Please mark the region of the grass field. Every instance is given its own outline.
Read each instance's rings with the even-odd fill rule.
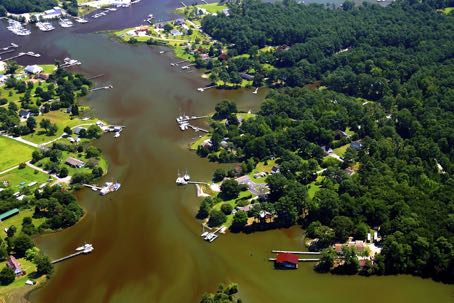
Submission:
[[[58,111],[52,111],[43,115],[36,117],[36,119],[38,126],[35,133],[30,134],[22,137],[25,139],[34,143],[40,144],[48,142],[59,137],[63,134],[63,130],[66,126],[73,127],[83,124],[94,124],[99,119],[91,119],[83,121],[79,118],[71,118],[69,114],[60,110]],[[39,127],[39,123],[44,119],[49,119],[52,123],[56,123],[58,128],[57,133],[53,136],[48,136],[42,132],[45,131]]]
[[[28,184],[32,182],[37,182],[36,187],[43,183],[44,183],[48,180],[49,176],[41,172],[35,170],[27,166],[26,168],[20,169],[17,168],[4,174],[0,175],[0,181],[8,181],[11,188],[15,191],[19,191],[21,182]]]
[[[191,142],[191,146],[190,149],[193,150],[197,150],[198,146],[202,145],[202,143],[206,140],[210,138],[210,136],[211,135],[208,134],[204,135],[196,140],[192,143]]]
[[[50,74],[54,72],[56,68],[56,66],[52,64],[46,64],[44,65],[39,65],[42,69],[43,67],[43,72],[46,73]]]
[[[341,157],[343,157],[346,151],[350,145],[351,144],[348,144],[344,145],[340,147],[333,150],[334,153]]]
[[[24,144],[8,138],[0,137],[0,171],[6,170],[19,164],[27,161],[31,159],[32,151],[33,153],[34,148]]]
[[[9,285],[0,287],[0,302],[9,302],[8,298],[8,294],[13,291],[23,287],[28,290],[30,290],[37,287],[37,285],[42,283],[46,281],[46,276],[42,276],[36,279],[35,279],[34,275],[36,272],[36,265],[29,261],[24,258],[19,258],[18,260],[21,265],[22,269],[26,271],[26,274],[22,276],[16,278],[14,282]],[[30,279],[33,280],[36,284],[32,286],[26,285],[25,282]],[[0,268],[2,268],[6,265],[6,261],[0,263]]]
[[[222,5],[219,3],[210,3],[208,4],[203,4],[197,5],[198,8],[202,8],[207,10],[208,12],[213,14],[214,13],[218,13],[227,8],[227,6],[223,5]]]
[[[4,233],[5,228],[8,228],[13,225],[17,228],[16,234],[19,234],[21,232],[23,219],[26,217],[32,217],[33,215],[33,210],[31,209],[21,209],[19,213],[20,214],[18,214],[3,221],[0,221],[0,233],[3,239],[6,235],[5,231]],[[33,224],[37,227],[43,223],[44,223],[46,219],[44,218],[41,218],[37,219],[32,219]]]
[[[252,194],[248,191],[241,191],[238,197],[238,198],[226,201],[223,201],[214,205],[212,209],[220,210],[222,204],[226,203],[232,205],[233,208],[237,207],[236,206],[236,200],[237,200],[248,196]],[[234,214],[229,214],[231,215],[227,215],[227,219],[226,221],[223,225],[229,228],[232,223]]]

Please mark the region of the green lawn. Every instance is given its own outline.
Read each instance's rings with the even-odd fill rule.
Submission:
[[[71,116],[64,111],[58,110],[60,111],[52,111],[43,115],[37,117],[36,119],[38,126],[35,133],[30,134],[22,137],[25,139],[34,143],[39,144],[45,143],[50,141],[59,137],[63,134],[63,130],[66,126],[73,127],[83,124],[92,124],[96,123],[99,119],[91,119],[83,121],[79,118],[71,118]],[[52,123],[56,123],[58,128],[57,133],[53,136],[48,136],[42,132],[45,131],[39,127],[39,123],[44,119],[49,119]]]
[[[32,151],[33,153],[34,148],[32,147],[16,141],[10,138],[0,137],[0,171],[6,170],[19,164],[27,161],[31,159]]]
[[[25,287],[29,289],[35,288],[37,284],[39,284],[45,281],[47,277],[42,276],[37,279],[36,280],[32,278],[36,271],[36,265],[29,261],[24,258],[19,258],[18,260],[21,265],[22,269],[26,271],[26,275],[21,276],[16,278],[14,282],[9,285],[5,286],[0,286],[0,302],[8,302],[3,300],[7,299],[7,294],[11,292],[20,288]],[[37,283],[33,286],[26,285],[25,282],[30,279],[34,280]],[[0,268],[2,268],[6,265],[6,261],[0,263]]]
[[[222,201],[214,205],[212,209],[220,210],[222,204],[226,203],[230,204],[234,209],[236,206],[236,200],[238,200],[248,196],[252,194],[248,191],[243,191],[239,194],[238,198],[226,201]],[[229,228],[232,223],[234,214],[229,214],[231,215],[227,215],[227,220],[223,225]],[[254,197],[253,194],[252,197]]]
[[[42,69],[43,67],[43,72],[46,73],[50,74],[54,72],[56,70],[56,66],[52,64],[45,64],[43,65],[39,65]]]
[[[210,3],[208,4],[203,4],[197,5],[198,8],[202,8],[207,10],[208,12],[214,14],[212,13],[217,13],[222,11],[223,10],[227,8],[227,6],[226,5],[222,5],[219,3]]]
[[[41,172],[35,170],[27,166],[21,170],[17,168],[7,173],[0,175],[0,181],[8,181],[11,187],[14,191],[18,191],[20,189],[20,185],[23,181],[27,185],[33,182],[37,182],[37,185],[33,186],[33,189],[37,187],[41,184],[47,182],[49,176]]]
[[[259,162],[254,170],[248,174],[252,181],[256,183],[266,183],[266,178],[267,180],[268,175],[264,177],[256,178],[254,176],[256,173],[263,172],[270,174],[271,172],[272,167],[275,165],[276,161],[274,160],[268,160],[266,166],[264,162]]]
[[[202,145],[202,143],[206,140],[210,138],[210,136],[211,135],[208,134],[204,135],[196,140],[192,143],[191,142],[191,146],[190,149],[193,150],[197,150],[198,146]]]
[[[343,157],[346,151],[350,145],[351,144],[347,144],[345,145],[344,145],[333,150],[334,153],[341,157]]]
[[[444,14],[447,15],[451,13],[454,9],[454,7],[448,7],[444,8],[440,10],[438,11],[440,11]]]
[[[236,114],[238,118],[242,118],[244,120],[242,121],[246,121],[252,118],[255,118],[256,116],[256,114],[252,113],[238,113]]]
[[[18,214],[3,221],[0,221],[0,234],[3,239],[6,235],[5,231],[4,233],[5,228],[8,228],[13,225],[17,228],[16,234],[19,234],[21,232],[23,219],[26,217],[33,217],[33,213],[34,213],[32,209],[21,209],[19,213],[20,214]],[[32,221],[36,228],[37,227],[41,225],[41,224],[45,222],[46,218],[41,218],[37,219],[33,218]]]

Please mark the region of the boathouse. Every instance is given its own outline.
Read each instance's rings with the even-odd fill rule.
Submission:
[[[275,262],[275,268],[282,269],[297,269],[299,260],[297,255],[289,253],[278,253]]]
[[[0,221],[2,221],[19,213],[19,209],[18,208],[14,208],[10,210],[1,214],[0,215]]]
[[[22,269],[20,264],[14,256],[9,256],[7,260],[7,266],[13,270],[16,276],[20,276],[20,275],[24,274],[24,271]]]
[[[68,157],[65,163],[75,168],[81,168],[86,164],[83,161],[76,159],[72,157]]]

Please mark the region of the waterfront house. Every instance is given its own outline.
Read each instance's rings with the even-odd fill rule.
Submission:
[[[65,163],[75,168],[81,168],[86,164],[83,161],[76,159],[72,157],[68,157]]]
[[[176,29],[173,29],[169,32],[174,36],[182,36],[183,34],[183,33]]]
[[[47,10],[46,10],[42,16],[43,19],[55,19],[63,15],[64,14],[64,10],[62,8],[58,7],[54,7],[54,8]]]
[[[350,147],[357,151],[362,149],[363,147],[363,145],[361,141],[359,140],[357,141],[355,141],[351,142],[351,143]]]
[[[253,204],[248,204],[250,205],[242,206],[237,206],[234,208],[238,211],[241,211],[239,210],[246,212],[246,213],[250,211],[253,207]]]
[[[225,8],[227,9],[223,9],[222,12],[224,15],[228,17],[229,15],[230,17],[230,12],[229,8]]]
[[[246,73],[240,73],[240,77],[245,80],[250,81],[252,81],[254,78],[254,76]]]
[[[38,75],[38,79],[44,80],[48,80],[49,78],[49,74],[45,73],[39,73]]]
[[[299,260],[297,255],[289,253],[278,253],[275,262],[275,268],[280,269],[297,269]]]
[[[86,131],[87,129],[83,127],[75,127],[73,131],[73,133],[78,135],[79,134],[81,130],[85,130]]]
[[[336,253],[340,254],[344,253],[342,251],[343,247],[347,246],[348,247],[354,247],[357,253],[359,253],[364,252],[365,248],[365,246],[364,241],[358,240],[354,241],[349,241],[346,243],[342,243],[344,244],[338,243],[334,244],[334,248],[336,252]]]
[[[31,112],[30,112],[26,110],[21,109],[19,112],[19,117],[22,119],[27,119],[31,116]]]
[[[274,165],[271,170],[271,174],[273,174],[280,173],[280,169],[279,166],[275,165]]]
[[[14,256],[9,256],[7,260],[7,266],[13,270],[16,276],[20,276],[20,275],[24,274],[24,271],[22,269],[20,264]]]
[[[40,66],[36,65],[27,65],[24,70],[26,70],[24,71],[30,74],[38,74],[42,72],[43,70]]]
[[[18,208],[14,208],[10,210],[1,214],[0,215],[0,221],[4,221],[4,220],[13,216],[19,213],[19,209]]]
[[[185,20],[181,18],[177,19],[174,21],[175,26],[176,25],[181,26],[185,24]]]

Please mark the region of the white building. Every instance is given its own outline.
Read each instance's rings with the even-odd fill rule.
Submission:
[[[43,70],[40,66],[36,65],[27,65],[24,70],[25,70],[25,72],[32,74],[38,74],[42,72]]]

